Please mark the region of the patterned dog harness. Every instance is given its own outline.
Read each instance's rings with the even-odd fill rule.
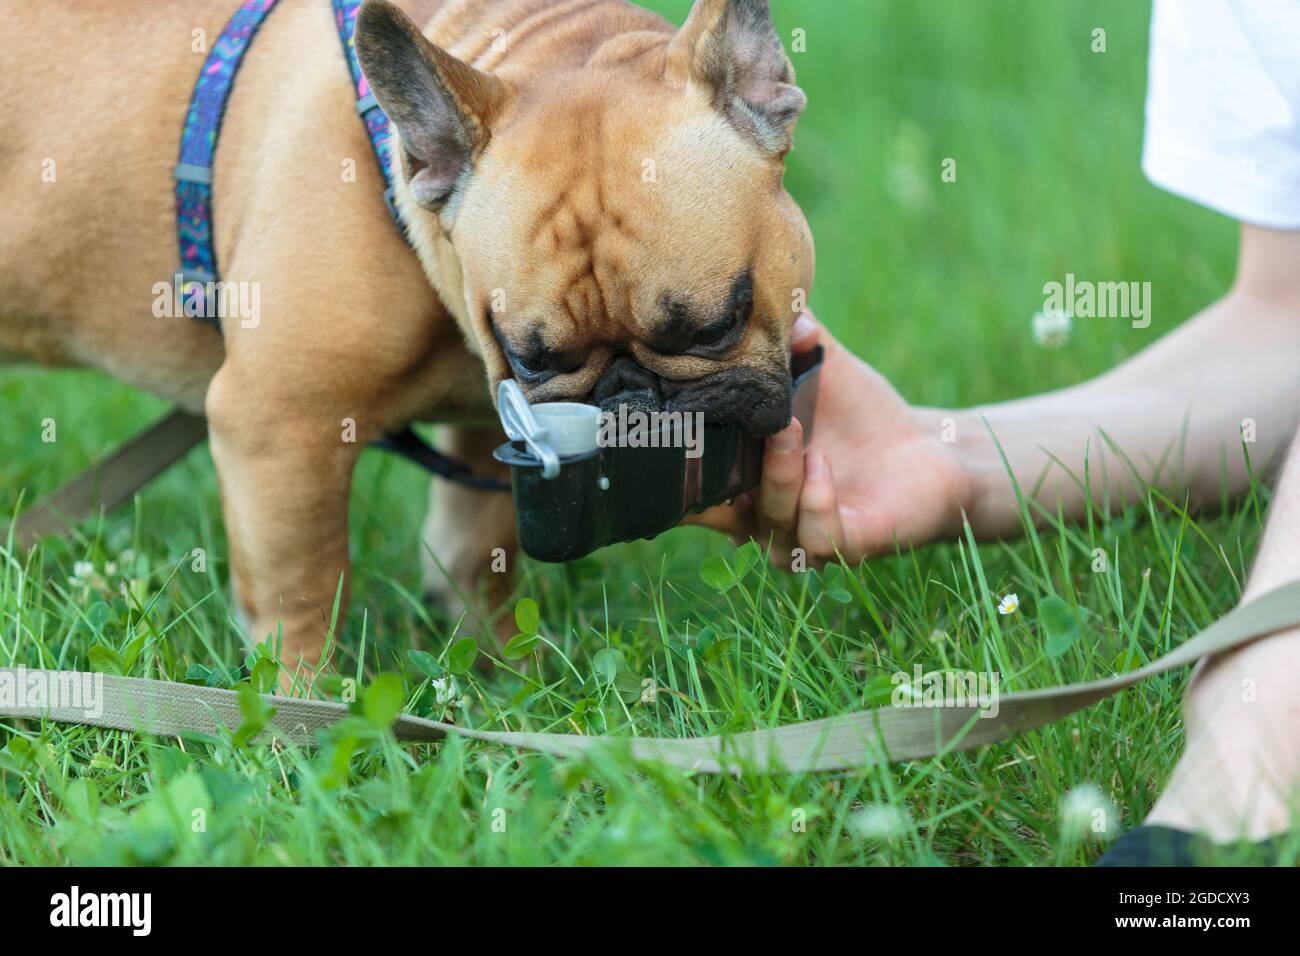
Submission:
[[[278,0],[246,0],[226,26],[206,59],[194,88],[182,135],[179,162],[175,169],[177,230],[180,250],[184,314],[209,323],[220,331],[219,310],[215,295],[208,295],[218,281],[211,211],[213,157],[226,104],[241,60],[262,22]]]
[[[177,227],[181,264],[177,279],[183,314],[221,329],[218,276],[212,214],[212,181],[213,159],[228,98],[240,64],[259,28],[279,0],[246,0],[229,21],[209,53],[194,88],[181,139],[179,162],[174,171]],[[356,110],[363,120],[385,182],[384,200],[395,224],[405,237],[405,230],[394,200],[394,177],[390,122],[368,87],[355,51],[353,33],[360,0],[332,0],[335,21],[357,97]],[[377,446],[401,455],[449,481],[480,490],[509,491],[509,485],[491,477],[477,475],[466,465],[437,452],[409,428],[377,442]]]

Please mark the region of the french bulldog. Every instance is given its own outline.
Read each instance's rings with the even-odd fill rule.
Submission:
[[[213,171],[215,244],[224,282],[256,290],[259,315],[227,317],[222,335],[205,323],[157,314],[155,289],[177,271],[172,173],[189,96],[204,53],[196,37],[216,38],[237,4],[232,0],[123,0],[110,4],[47,0],[10,6],[0,49],[0,213],[0,359],[93,368],[206,417],[221,492],[232,592],[250,641],[282,631],[281,660],[314,667],[322,655],[336,593],[349,579],[348,507],[352,472],[367,442],[413,421],[443,423],[442,447],[487,473],[500,436],[491,404],[499,381],[513,376],[531,401],[577,400],[615,407],[695,411],[766,436],[790,420],[789,332],[814,279],[814,249],[805,219],[783,185],[784,161],[804,100],[764,0],[698,0],[681,29],[622,0],[367,0],[356,20],[355,47],[375,96],[394,124],[400,173],[395,196],[410,243],[391,222],[327,0],[283,0],[265,21],[243,61],[226,112]],[[436,485],[421,542],[429,588],[450,604],[467,595],[499,601],[480,584],[497,547],[512,552],[514,535],[510,496]]]

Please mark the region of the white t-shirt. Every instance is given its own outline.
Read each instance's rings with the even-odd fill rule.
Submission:
[[[1143,170],[1154,184],[1246,223],[1279,229],[1300,229],[1300,0],[1155,0],[1152,25]]]

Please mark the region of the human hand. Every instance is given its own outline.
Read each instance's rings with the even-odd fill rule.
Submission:
[[[962,503],[968,500],[974,484],[949,445],[941,441],[941,413],[911,408],[882,376],[843,347],[807,313],[798,319],[791,337],[795,353],[810,351],[820,342],[826,351],[817,398],[814,439],[805,453],[801,425],[797,420],[766,443],[762,485],[729,505],[717,506],[690,520],[727,533],[740,542],[752,538],[765,546],[771,538],[773,563],[792,561],[795,548],[802,548],[810,566],[834,559],[837,550],[853,561],[901,547],[911,547],[960,532]]]

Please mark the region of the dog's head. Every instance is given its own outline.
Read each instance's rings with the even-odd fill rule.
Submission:
[[[508,54],[499,73],[478,71],[428,41],[406,16],[386,0],[368,0],[357,18],[356,47],[370,86],[399,133],[402,178],[398,201],[426,271],[484,359],[493,392],[501,378],[516,377],[531,401],[585,400],[609,409],[623,403],[642,410],[703,411],[709,419],[766,436],[790,421],[789,332],[810,289],[814,264],[811,236],[801,212],[783,187],[784,158],[805,100],[771,21],[767,0],[699,0],[679,33],[639,29],[596,44],[575,63],[567,45],[545,69],[515,68]]]

